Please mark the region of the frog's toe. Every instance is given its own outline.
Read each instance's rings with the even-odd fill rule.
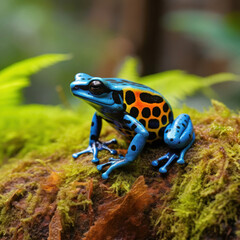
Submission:
[[[153,160],[155,161],[152,161],[152,166],[156,167],[157,165],[158,167],[159,163],[157,160]]]
[[[110,157],[112,158],[109,158],[109,162],[112,164],[116,163],[117,162],[121,161],[125,159],[124,157],[114,158]]]
[[[111,139],[113,140],[110,140],[104,143],[107,145],[107,146],[111,144],[117,144],[117,140],[115,139]]]
[[[167,169],[163,167],[161,167],[160,169],[159,167],[159,172],[162,173],[167,173]]]
[[[110,162],[108,162],[101,164],[97,165],[97,169],[100,171],[106,166],[110,165],[113,163],[109,161]]]
[[[117,153],[117,150],[111,149],[110,148],[110,153],[114,155],[118,154]]]
[[[102,179],[108,179],[108,177],[109,177],[107,173],[106,172],[102,174]]]
[[[117,153],[118,152],[114,149],[110,149],[107,145],[103,144],[102,145],[102,149],[109,151],[111,154],[116,155]]]
[[[177,161],[177,163],[182,164],[186,163],[185,162],[183,158],[179,158]]]
[[[72,154],[72,156],[75,160],[76,159],[81,155],[83,154],[92,152],[92,148],[90,147],[89,147],[84,150],[83,151]]]
[[[73,153],[75,154],[72,154],[72,157],[75,159],[77,159],[79,155],[77,153]]]
[[[97,165],[97,170],[100,171],[102,170],[103,166],[101,165]]]
[[[96,157],[92,159],[93,164],[94,163],[98,163],[99,161],[100,160]]]

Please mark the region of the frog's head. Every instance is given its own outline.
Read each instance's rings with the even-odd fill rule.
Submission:
[[[75,75],[75,81],[73,81],[70,85],[71,90],[73,94],[74,95],[86,101],[91,104],[91,105],[97,109],[102,108],[109,111],[114,111],[114,112],[123,110],[123,104],[122,95],[121,91],[117,91],[114,87],[112,83],[103,78],[95,77],[93,77],[87,74],[83,73],[79,73]]]

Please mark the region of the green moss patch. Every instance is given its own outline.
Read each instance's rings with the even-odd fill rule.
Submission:
[[[119,222],[120,232],[129,231],[130,240],[142,235],[134,233],[143,223],[150,239],[182,239],[227,238],[238,239],[240,230],[240,176],[240,116],[226,108],[223,104],[213,101],[213,107],[204,113],[185,107],[174,111],[176,116],[181,113],[187,113],[191,116],[196,134],[196,140],[192,148],[186,153],[186,165],[173,164],[169,169],[168,174],[163,175],[151,166],[151,161],[166,153],[169,149],[165,145],[152,149],[147,147],[134,163],[128,166],[117,170],[112,173],[109,180],[102,180],[101,175],[91,161],[91,155],[86,154],[76,160],[72,159],[71,154],[87,147],[91,120],[91,112],[75,112],[58,107],[26,106],[2,111],[0,125],[0,239],[70,239],[89,239],[95,228],[88,232],[92,226],[106,227],[113,221],[116,230],[117,222],[111,218],[122,219],[119,215],[124,208],[124,222]],[[144,193],[152,199],[142,209],[139,215],[134,216],[124,203],[131,204],[131,191],[135,191],[133,185],[139,176],[143,176],[141,181],[145,182]],[[127,145],[117,132],[106,124],[103,128],[101,139],[108,140],[115,136],[120,142],[114,146],[121,154],[126,151]],[[107,161],[110,156],[108,152],[101,152],[99,156],[101,162]],[[108,221],[101,221],[103,216],[109,216]],[[138,201],[141,206],[141,190]],[[118,233],[114,230],[114,237]],[[105,235],[103,230],[101,236]],[[129,216],[125,216],[129,211]]]
[[[240,120],[239,115],[231,113],[223,104],[213,101],[213,108],[201,115],[197,114],[195,120],[195,114],[192,112],[191,116],[195,125],[196,139],[194,146],[187,154],[188,164],[183,171],[177,174],[172,187],[168,195],[163,196],[163,206],[159,206],[153,213],[153,223],[160,239],[197,239],[211,237],[215,239],[220,236],[224,238],[232,237],[237,239],[240,207],[240,200],[239,196],[240,186],[240,147],[239,143]]]

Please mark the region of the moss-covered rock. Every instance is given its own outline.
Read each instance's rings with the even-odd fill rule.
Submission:
[[[109,180],[102,180],[101,175],[91,163],[91,155],[83,155],[77,161],[71,158],[71,153],[87,147],[91,116],[90,112],[84,113],[64,110],[58,107],[26,106],[10,110],[2,110],[0,118],[0,157],[2,165],[0,169],[0,239],[84,239],[114,239],[119,238],[128,239],[240,239],[240,168],[240,115],[232,112],[219,102],[213,101],[213,107],[204,113],[185,107],[174,111],[176,116],[183,112],[190,114],[193,122],[196,134],[196,141],[192,148],[186,153],[186,165],[173,164],[166,175],[162,175],[151,166],[151,161],[167,152],[168,148],[164,145],[154,149],[147,148],[134,163],[112,173]],[[127,145],[121,137],[109,126],[105,125],[101,137],[106,140],[116,137],[120,141],[115,147],[122,153],[126,152]],[[102,163],[111,156],[106,152],[101,152],[99,157]]]

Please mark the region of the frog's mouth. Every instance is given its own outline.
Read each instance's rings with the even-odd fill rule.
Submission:
[[[114,101],[112,101],[109,99],[102,98],[104,99],[98,98],[96,99],[95,97],[88,93],[83,93],[75,92],[73,89],[72,91],[73,95],[82,99],[90,103],[97,104],[95,105],[102,106],[110,106],[114,104]],[[103,101],[98,101],[101,99]]]

